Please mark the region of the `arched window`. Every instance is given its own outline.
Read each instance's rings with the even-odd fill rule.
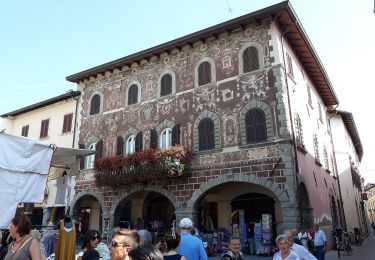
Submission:
[[[84,168],[86,169],[90,169],[94,168],[95,156],[95,154],[91,154],[93,155],[86,156],[85,161]],[[96,150],[96,143],[94,143],[89,146],[89,150]]]
[[[95,94],[91,99],[90,110],[90,115],[94,115],[99,113],[100,111],[101,99],[99,94]]]
[[[210,150],[215,148],[215,141],[214,122],[209,118],[205,118],[200,121],[198,126],[199,144],[199,151],[203,151]]]
[[[246,140],[247,144],[255,143],[265,141],[267,141],[267,131],[265,113],[260,109],[258,108],[254,108],[249,110],[246,114],[245,118],[246,132]]]
[[[172,130],[169,128],[163,130],[160,136],[160,147],[162,148],[166,148],[171,146],[172,140]]]
[[[138,86],[135,84],[134,84],[130,86],[128,92],[128,105],[132,105],[138,103]]]
[[[211,82],[212,82],[211,71],[211,64],[207,61],[205,61],[201,63],[198,68],[198,84],[199,86],[207,84]]]
[[[143,150],[143,134],[142,132],[138,132],[135,138],[135,152],[139,152]]]
[[[172,76],[170,74],[166,74],[164,75],[163,75],[160,81],[160,96],[165,96],[171,94],[172,94]]]
[[[132,135],[127,139],[126,144],[126,153],[127,155],[132,154],[135,152],[135,135]]]
[[[256,70],[260,68],[259,57],[259,53],[257,48],[253,46],[246,48],[243,53],[243,71],[244,73],[249,72]]]

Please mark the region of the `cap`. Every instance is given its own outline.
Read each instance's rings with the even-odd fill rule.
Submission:
[[[180,229],[181,228],[189,228],[193,227],[193,222],[188,218],[182,218],[179,224]]]

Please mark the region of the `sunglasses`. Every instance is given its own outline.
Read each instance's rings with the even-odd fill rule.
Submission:
[[[100,237],[99,236],[95,236],[93,237],[89,240],[94,240],[98,239],[99,241]]]
[[[124,244],[116,241],[112,240],[110,244],[113,248],[114,247],[124,246]]]

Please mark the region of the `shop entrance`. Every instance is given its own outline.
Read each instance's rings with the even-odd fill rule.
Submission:
[[[123,199],[116,208],[115,212],[114,213],[114,226],[117,227],[130,229],[131,227],[131,216],[132,210],[131,212],[132,206],[132,204],[130,200]]]
[[[97,198],[91,195],[85,195],[78,199],[74,206],[73,211],[73,218],[78,219],[79,223],[80,231],[81,235],[83,235],[90,229],[94,229],[101,232],[102,224],[102,211],[100,203]]]
[[[159,193],[155,192],[150,192],[145,198],[143,205],[143,219],[144,217],[146,227],[152,232],[163,233],[171,228],[173,220],[176,218],[174,212],[175,210],[173,205],[169,199],[163,195]]]
[[[257,184],[240,182],[230,182],[212,187],[196,202],[197,220],[199,229],[202,233],[202,238],[208,245],[210,249],[219,253],[228,246],[229,238],[232,236],[239,237],[244,251],[248,254],[258,254],[269,255],[277,233],[277,223],[282,222],[282,210],[280,202],[274,198],[277,197],[269,190]]]

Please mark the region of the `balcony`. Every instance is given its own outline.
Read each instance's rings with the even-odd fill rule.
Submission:
[[[140,152],[126,156],[104,157],[95,161],[95,181],[98,186],[116,186],[133,184],[134,183],[155,181],[176,178],[188,177],[191,172],[192,151],[190,149],[186,149],[182,146],[178,145],[167,148],[157,149],[146,149]]]

